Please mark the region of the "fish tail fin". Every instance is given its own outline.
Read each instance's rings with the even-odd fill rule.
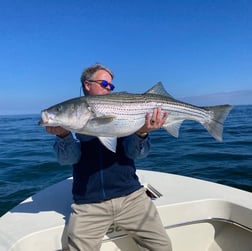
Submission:
[[[232,106],[230,105],[220,105],[218,106],[204,107],[211,112],[211,120],[206,122],[202,123],[203,125],[207,130],[217,141],[222,142],[223,126],[225,120],[229,113],[232,108]]]

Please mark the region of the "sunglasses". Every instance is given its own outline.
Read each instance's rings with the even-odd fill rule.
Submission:
[[[104,88],[107,88],[109,85],[110,90],[113,91],[115,87],[113,84],[108,82],[109,81],[103,80],[86,80],[89,82],[94,82],[98,84]]]

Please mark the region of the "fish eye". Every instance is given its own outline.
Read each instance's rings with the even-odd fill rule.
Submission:
[[[73,111],[75,110],[75,105],[73,103],[70,108],[72,112]]]
[[[56,107],[56,110],[57,112],[61,112],[63,108],[62,105],[60,105]]]

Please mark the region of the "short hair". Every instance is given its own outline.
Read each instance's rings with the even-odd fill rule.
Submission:
[[[88,80],[92,79],[93,76],[95,72],[97,72],[99,70],[104,70],[110,74],[112,79],[114,78],[114,75],[112,71],[108,68],[100,64],[97,64],[93,65],[87,68],[83,71],[80,79],[82,84],[82,87],[84,87],[84,84],[86,80]]]

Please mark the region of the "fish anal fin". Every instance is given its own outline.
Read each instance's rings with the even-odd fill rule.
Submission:
[[[163,126],[164,129],[173,136],[177,138],[178,138],[179,134],[179,130],[181,125],[183,122],[183,120],[178,120],[180,121],[175,121],[171,123],[165,123]]]

